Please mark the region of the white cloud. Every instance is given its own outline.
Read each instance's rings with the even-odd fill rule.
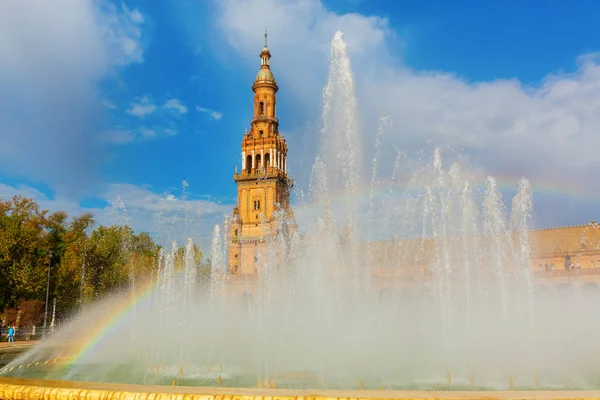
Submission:
[[[157,136],[155,131],[151,129],[145,128],[141,128],[139,131],[142,138],[145,139],[153,139]]]
[[[135,140],[135,136],[133,132],[125,130],[110,130],[102,133],[102,140],[107,143],[116,144],[122,144],[129,143]]]
[[[82,207],[70,198],[59,196],[52,199],[33,187],[23,185],[16,187],[0,183],[0,199],[9,199],[15,195],[20,195],[34,199],[42,208],[52,211],[62,210],[67,212],[70,217],[86,212],[92,212],[98,224],[122,224],[127,223],[138,232],[150,232],[160,245],[170,245],[172,239],[181,244],[190,236],[204,251],[209,251],[213,225],[222,223],[224,216],[231,213],[233,205],[220,203],[209,199],[202,199],[189,194],[185,202],[178,193],[168,193],[158,194],[149,187],[126,184],[109,184],[98,198],[106,202],[106,206],[93,208],[89,207]]]
[[[103,99],[101,102],[103,106],[109,109],[110,109],[114,110],[118,108],[117,107],[115,104],[110,101],[106,99]]]
[[[294,110],[305,110],[303,117],[318,121],[321,105],[321,91],[326,81],[329,43],[336,29],[344,31],[354,73],[358,96],[365,162],[372,158],[373,138],[381,115],[390,115],[394,127],[386,139],[386,148],[400,147],[417,158],[428,141],[451,146],[462,151],[473,167],[515,181],[522,176],[530,177],[535,187],[549,185],[557,188],[570,186],[574,192],[597,193],[600,188],[600,176],[596,172],[600,166],[600,136],[596,133],[600,122],[600,67],[597,54],[580,57],[576,72],[568,74],[549,72],[541,85],[532,87],[524,85],[516,79],[481,82],[466,81],[451,73],[432,71],[414,71],[391,54],[389,42],[399,43],[386,19],[356,14],[338,14],[326,9],[319,0],[297,2],[285,0],[224,0],[218,9],[217,25],[231,47],[245,59],[249,78],[258,68],[257,55],[261,48],[264,20],[269,20],[269,45],[273,56],[271,65],[280,87],[285,87],[288,102],[294,102]],[[290,168],[299,164],[301,143],[296,135],[290,135]],[[316,144],[319,129],[308,129],[304,126],[287,127],[289,131],[308,134],[303,143]],[[384,153],[379,170],[390,172],[393,168],[393,157]],[[308,183],[307,173],[296,180]]]
[[[124,6],[118,8],[106,0],[61,0],[50,2],[43,0],[8,0],[0,2],[0,131],[3,144],[0,148],[0,168],[33,179],[45,181],[49,184],[77,190],[92,182],[101,157],[98,147],[101,143],[99,132],[105,129],[97,118],[97,109],[101,104],[98,83],[112,76],[118,68],[143,60],[142,37],[141,29],[143,18],[137,10],[131,10]]]
[[[222,118],[223,114],[220,112],[213,110],[209,108],[199,107],[201,106],[196,106],[196,110],[199,112],[209,115],[212,119],[219,120]]]
[[[185,105],[184,105],[177,99],[170,99],[163,104],[163,108],[177,111],[179,114],[183,114],[187,113],[188,109]]]
[[[132,115],[142,118],[146,117],[146,116],[150,115],[156,111],[156,106],[151,103],[150,99],[146,96],[144,96],[137,101],[131,104],[127,112]]]
[[[224,216],[231,213],[233,205],[229,204],[221,204],[209,199],[203,200],[189,194],[186,201],[182,200],[180,192],[158,194],[149,187],[145,187],[128,184],[110,184],[101,197],[111,204],[118,198],[123,202],[127,211],[126,218],[136,230],[150,232],[160,244],[168,245],[172,239],[182,244],[187,237],[192,237],[204,249],[209,249],[213,225],[222,223]],[[111,220],[103,223],[123,223],[123,218],[116,220],[113,211],[110,216]]]
[[[176,136],[178,133],[177,129],[156,127],[154,128],[143,127],[134,130],[114,129],[105,131],[101,133],[101,140],[106,143],[114,145],[123,145],[132,143]]]

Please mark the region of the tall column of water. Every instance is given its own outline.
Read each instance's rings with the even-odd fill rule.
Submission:
[[[437,369],[437,365],[440,361],[444,363],[444,368],[448,369],[449,358],[448,317],[449,313],[447,309],[449,305],[445,300],[445,293],[443,263],[443,254],[441,254],[438,242],[440,239],[439,224],[439,200],[434,193],[434,189],[430,186],[426,186],[423,195],[423,214],[422,218],[423,224],[423,232],[421,242],[421,254],[425,267],[432,276],[425,277],[426,280],[433,279],[434,290],[431,294],[434,308],[426,310],[433,315],[439,314],[439,318],[430,321],[434,324],[429,328],[438,332],[442,331],[441,340],[438,335],[432,342],[431,336],[427,336],[428,341],[426,345],[431,349],[435,349],[440,342],[442,346],[438,353],[432,351],[431,355],[436,354],[429,362],[435,364],[428,367]],[[435,324],[435,320],[442,322],[440,328]],[[442,355],[443,360],[439,360],[437,356],[438,354]]]
[[[393,302],[393,308],[402,310],[407,308],[405,292],[410,293],[409,300],[414,298],[415,292],[423,292],[422,281],[417,279],[418,275],[415,269],[414,261],[413,241],[406,240],[415,238],[415,230],[418,222],[416,202],[418,197],[409,190],[416,185],[411,178],[407,182],[401,179],[403,170],[407,169],[406,155],[402,150],[398,150],[391,177],[391,188],[389,192],[389,201],[381,208],[391,212],[394,217],[388,219],[390,236],[393,243],[388,262],[390,269],[400,273],[393,275],[392,295],[388,296],[389,300]],[[402,329],[400,333],[406,336],[406,330]],[[403,187],[408,187],[408,191],[399,190]],[[397,266],[403,266],[399,272]],[[405,317],[409,316],[409,312],[405,312]]]
[[[531,260],[530,230],[532,229],[533,209],[532,189],[529,181],[525,179],[521,179],[518,187],[517,194],[513,197],[510,221],[510,226],[511,230],[516,237],[515,240],[516,253],[515,258],[515,277],[518,290],[517,294],[517,303],[525,305],[526,316],[527,322],[523,321],[528,327],[527,331],[520,335],[521,341],[521,352],[527,352],[530,354],[526,358],[530,364],[528,368],[532,369],[535,375],[539,367],[534,364],[538,358],[537,349],[537,335],[534,289]]]
[[[122,249],[126,256],[128,262],[129,282],[132,296],[135,297],[135,274],[133,262],[131,255],[131,245],[132,240],[129,220],[126,207],[120,197],[117,197],[113,203],[111,204],[112,220],[113,225],[121,226],[127,229],[121,245]]]
[[[126,207],[120,197],[117,197],[110,207],[113,214],[113,225],[115,225],[123,227],[125,235],[121,243],[122,251],[125,255],[128,267],[129,283],[129,290],[133,305],[133,312],[132,314],[133,322],[130,326],[129,333],[131,340],[135,340],[136,331],[135,333],[137,313],[137,305],[135,301],[136,293],[136,287],[135,268],[131,249],[132,243],[132,233]]]
[[[181,326],[179,349],[180,355],[180,363],[188,362],[184,358],[185,348],[187,341],[193,337],[194,327],[194,319],[191,314],[193,306],[194,293],[196,289],[196,281],[197,267],[195,259],[196,256],[194,244],[191,238],[188,238],[184,249],[183,260],[183,280],[182,303]]]
[[[256,304],[254,317],[251,323],[254,334],[254,340],[258,377],[264,382],[272,377],[269,376],[269,368],[268,351],[271,339],[272,330],[270,315],[271,286],[272,282],[271,270],[272,266],[269,262],[266,262],[267,258],[262,249],[255,252],[257,263],[260,267],[258,271],[258,278]]]
[[[315,367],[320,375],[320,382],[324,383],[325,373],[328,369],[328,362],[326,350],[333,320],[332,315],[339,315],[344,312],[344,299],[347,298],[346,290],[352,278],[352,271],[344,267],[343,246],[340,240],[331,201],[329,184],[328,167],[318,156],[313,166],[310,183],[310,192],[313,203],[317,206],[318,215],[314,232],[307,245],[309,249],[305,252],[301,270],[298,271],[298,281],[299,296],[308,299],[302,303],[301,313],[305,316],[308,326],[314,326],[314,331],[310,337],[314,337],[313,349],[306,348],[306,352],[315,352],[319,358]]]
[[[153,332],[157,332],[159,328],[162,329],[159,325],[163,317],[162,308],[162,301],[161,290],[163,286],[163,277],[165,266],[165,260],[166,256],[165,251],[162,247],[158,252],[156,271],[155,275],[152,277],[154,289],[151,295],[151,318],[150,327]],[[150,355],[149,360],[151,366],[158,365],[160,354],[158,347],[161,342],[162,344],[163,338],[159,335],[151,335]]]
[[[405,166],[406,155],[402,150],[398,150],[392,171],[392,175],[390,181],[391,187],[388,192],[389,200],[382,208],[385,210],[391,210],[396,218],[388,218],[387,221],[389,225],[388,233],[390,234],[390,238],[396,245],[392,249],[387,265],[391,268],[394,264],[403,265],[405,270],[403,276],[394,275],[393,279],[394,283],[393,288],[399,293],[402,289],[403,278],[407,272],[407,253],[403,246],[406,242],[399,240],[406,238],[399,235],[411,235],[412,232],[416,211],[414,207],[406,207],[409,200],[408,196],[403,196],[403,193],[397,193],[398,188],[401,186],[400,178],[402,170]],[[398,296],[388,296],[396,305],[399,301]],[[399,206],[408,211],[406,214],[397,212]]]
[[[186,237],[189,235],[189,221],[188,214],[191,207],[188,201],[189,191],[189,184],[185,179],[181,183],[181,194],[178,213],[179,211],[180,220],[183,221],[182,226],[179,227],[179,233]]]
[[[476,218],[476,206],[473,200],[473,195],[471,186],[469,182],[464,182],[461,193],[461,245],[464,295],[465,296],[466,334],[467,345],[465,350],[468,358],[468,367],[470,375],[474,373],[473,363],[474,353],[476,349],[473,343],[475,339],[473,329],[472,286],[473,283],[472,276],[478,266],[477,260],[478,238],[478,232]]]
[[[487,276],[489,287],[489,306],[494,307],[492,301],[496,300],[500,307],[500,319],[502,329],[499,329],[500,337],[495,337],[496,343],[490,345],[494,350],[499,372],[502,367],[509,369],[508,361],[511,353],[508,347],[510,342],[509,309],[509,300],[507,286],[509,262],[508,246],[510,239],[507,234],[505,222],[506,218],[500,192],[493,177],[487,177],[483,205],[483,231],[486,243],[487,265]]]
[[[191,238],[188,238],[186,243],[184,257],[184,287],[185,303],[186,309],[190,307],[194,290],[196,285],[196,281],[197,267],[195,259],[196,255],[195,251],[194,244]]]
[[[456,194],[457,188],[460,184],[460,169],[458,164],[453,164],[449,172],[445,173],[442,166],[441,152],[439,148],[434,150],[434,159],[433,164],[438,186],[440,215],[439,219],[441,236],[436,243],[437,251],[442,253],[439,258],[441,262],[440,269],[442,285],[442,301],[445,306],[443,309],[446,315],[443,317],[445,322],[445,334],[448,345],[448,350],[453,350],[456,352],[455,348],[450,348],[450,343],[456,344],[454,337],[454,318],[456,302],[454,287],[453,270],[453,265],[457,255],[453,248],[453,243],[457,234],[455,224],[456,200]],[[446,370],[450,380],[453,367],[452,362],[456,355],[449,352],[447,361]]]
[[[330,61],[328,81],[323,91],[322,143],[320,157],[326,162],[326,173],[329,182],[336,182],[335,186],[330,187],[333,193],[343,193],[345,200],[345,223],[348,229],[347,241],[348,257],[352,275],[353,291],[353,296],[358,299],[362,298],[360,278],[359,242],[356,236],[357,232],[356,221],[356,194],[358,189],[361,159],[359,153],[360,144],[357,117],[357,106],[352,72],[345,42],[342,33],[337,31],[330,45]]]
[[[162,312],[162,319],[163,326],[156,331],[162,333],[161,342],[159,345],[160,351],[160,359],[164,362],[171,353],[168,346],[172,341],[172,337],[171,333],[176,327],[178,322],[172,314],[176,313],[177,299],[176,293],[178,293],[173,281],[175,277],[175,266],[178,247],[174,240],[168,252],[165,252],[162,271],[162,279],[160,290],[160,301],[159,306]]]
[[[270,369],[272,377],[277,377],[282,367],[287,369],[285,350],[288,345],[294,345],[288,342],[288,335],[293,328],[289,326],[292,307],[295,297],[297,273],[294,257],[294,239],[289,232],[288,225],[292,222],[284,211],[280,209],[275,216],[275,235],[269,238],[267,242],[267,252],[268,258],[273,265],[272,271],[274,296],[275,303],[272,307],[274,314],[272,330],[273,334],[273,342],[269,347],[272,364]]]
[[[465,331],[465,306],[467,302],[465,290],[460,290],[471,283],[466,279],[464,268],[465,263],[460,260],[465,257],[463,244],[460,239],[464,234],[463,228],[464,200],[465,193],[463,192],[465,181],[463,174],[462,167],[458,162],[454,162],[447,173],[442,192],[442,204],[443,238],[440,244],[443,246],[444,262],[445,289],[446,299],[449,305],[447,311],[449,342],[453,344],[451,358],[455,364],[449,366],[453,375],[458,375],[464,372],[460,369],[465,365],[461,363],[466,354]]]
[[[396,160],[392,176],[392,187],[388,204],[382,208],[386,213],[390,212],[392,216],[389,220],[392,244],[387,264],[393,277],[385,276],[382,282],[386,283],[385,302],[388,304],[390,315],[385,317],[387,322],[399,319],[398,323],[387,326],[385,330],[393,330],[396,345],[403,350],[388,371],[388,378],[393,382],[411,381],[415,370],[416,359],[413,355],[420,353],[420,349],[427,345],[423,340],[427,335],[429,330],[420,317],[429,313],[422,296],[425,291],[426,280],[422,278],[423,261],[427,255],[425,249],[421,249],[420,256],[414,243],[424,242],[415,238],[420,236],[422,232],[414,233],[422,225],[417,205],[420,195],[413,192],[411,188],[415,186],[411,179],[405,181],[401,180],[401,169],[407,168],[406,157],[403,152],[399,151]],[[386,351],[386,346],[381,346],[382,351]],[[406,187],[406,191],[399,189]]]
[[[426,222],[431,230],[430,235],[423,235],[431,238],[432,251],[434,258],[432,265],[433,278],[437,289],[435,298],[440,314],[442,326],[443,361],[446,373],[450,378],[451,364],[450,344],[452,340],[452,304],[450,296],[450,277],[451,273],[450,256],[450,251],[448,243],[448,227],[451,210],[451,198],[449,192],[446,174],[442,166],[442,160],[440,148],[435,148],[430,168],[430,184],[426,186],[423,198],[425,205],[425,214],[429,217]]]
[[[374,271],[373,259],[375,255],[373,253],[374,250],[371,245],[375,239],[373,232],[375,222],[374,215],[376,207],[376,201],[375,197],[379,188],[379,165],[380,149],[382,141],[382,137],[386,129],[390,128],[390,120],[386,117],[382,117],[375,138],[375,152],[372,159],[371,168],[371,179],[369,187],[369,199],[367,219],[366,223],[367,231],[367,247],[365,248],[364,267],[362,278],[365,287],[364,292],[372,295],[373,291],[371,290],[372,286],[371,281]],[[377,217],[381,218],[381,214]]]
[[[226,257],[225,253],[227,248],[223,246],[223,239],[229,232],[225,231],[221,235],[221,230],[219,225],[215,225],[213,230],[210,255],[211,255],[210,285],[209,292],[209,317],[208,322],[217,331],[221,331],[225,329],[223,323],[223,314],[225,306],[225,297],[226,293],[225,286],[225,277],[227,272]],[[222,362],[223,355],[222,354],[224,343],[221,342],[221,335],[209,335],[207,339],[210,343],[209,347],[208,362],[210,366],[215,362]]]
[[[166,286],[167,277],[169,273],[167,265],[168,262],[167,245],[159,250],[157,261],[157,267],[154,284],[155,289],[151,297],[152,309],[152,320],[151,325],[152,331],[158,333],[151,336],[151,350],[150,363],[153,368],[160,363],[164,352],[164,346],[166,338],[163,337],[163,329],[165,325],[166,315],[166,303],[167,299]],[[156,220],[156,231],[160,235],[159,238],[165,240],[166,244],[172,237],[172,231],[165,222],[165,214],[168,214],[170,202],[167,200],[172,196],[166,191],[160,200],[159,210]]]

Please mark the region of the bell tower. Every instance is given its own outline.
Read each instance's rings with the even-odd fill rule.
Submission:
[[[270,66],[271,55],[267,45],[267,33],[265,29],[264,46],[260,54],[260,67],[252,88],[254,93],[253,116],[250,127],[244,134],[241,146],[241,171],[234,174],[234,179],[237,184],[237,203],[233,211],[228,272],[233,275],[253,275],[258,273],[259,266],[258,257],[260,251],[264,249],[267,238],[277,233],[278,218],[292,215],[290,204],[290,191],[294,181],[287,175],[287,144],[280,130],[276,110],[276,95],[278,87]]]

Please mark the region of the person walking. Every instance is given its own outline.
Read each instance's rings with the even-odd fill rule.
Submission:
[[[8,340],[9,346],[12,341],[13,345],[14,343],[15,330],[14,325],[11,325],[8,330]]]

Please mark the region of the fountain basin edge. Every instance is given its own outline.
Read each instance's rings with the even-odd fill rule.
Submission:
[[[360,390],[313,390],[234,388],[167,386],[59,381],[1,377],[0,382],[0,400],[75,400],[79,399],[92,400],[176,400],[327,400],[395,399],[412,400],[451,399],[485,400],[508,399],[515,400],[538,399],[600,399],[600,391],[433,391]]]

